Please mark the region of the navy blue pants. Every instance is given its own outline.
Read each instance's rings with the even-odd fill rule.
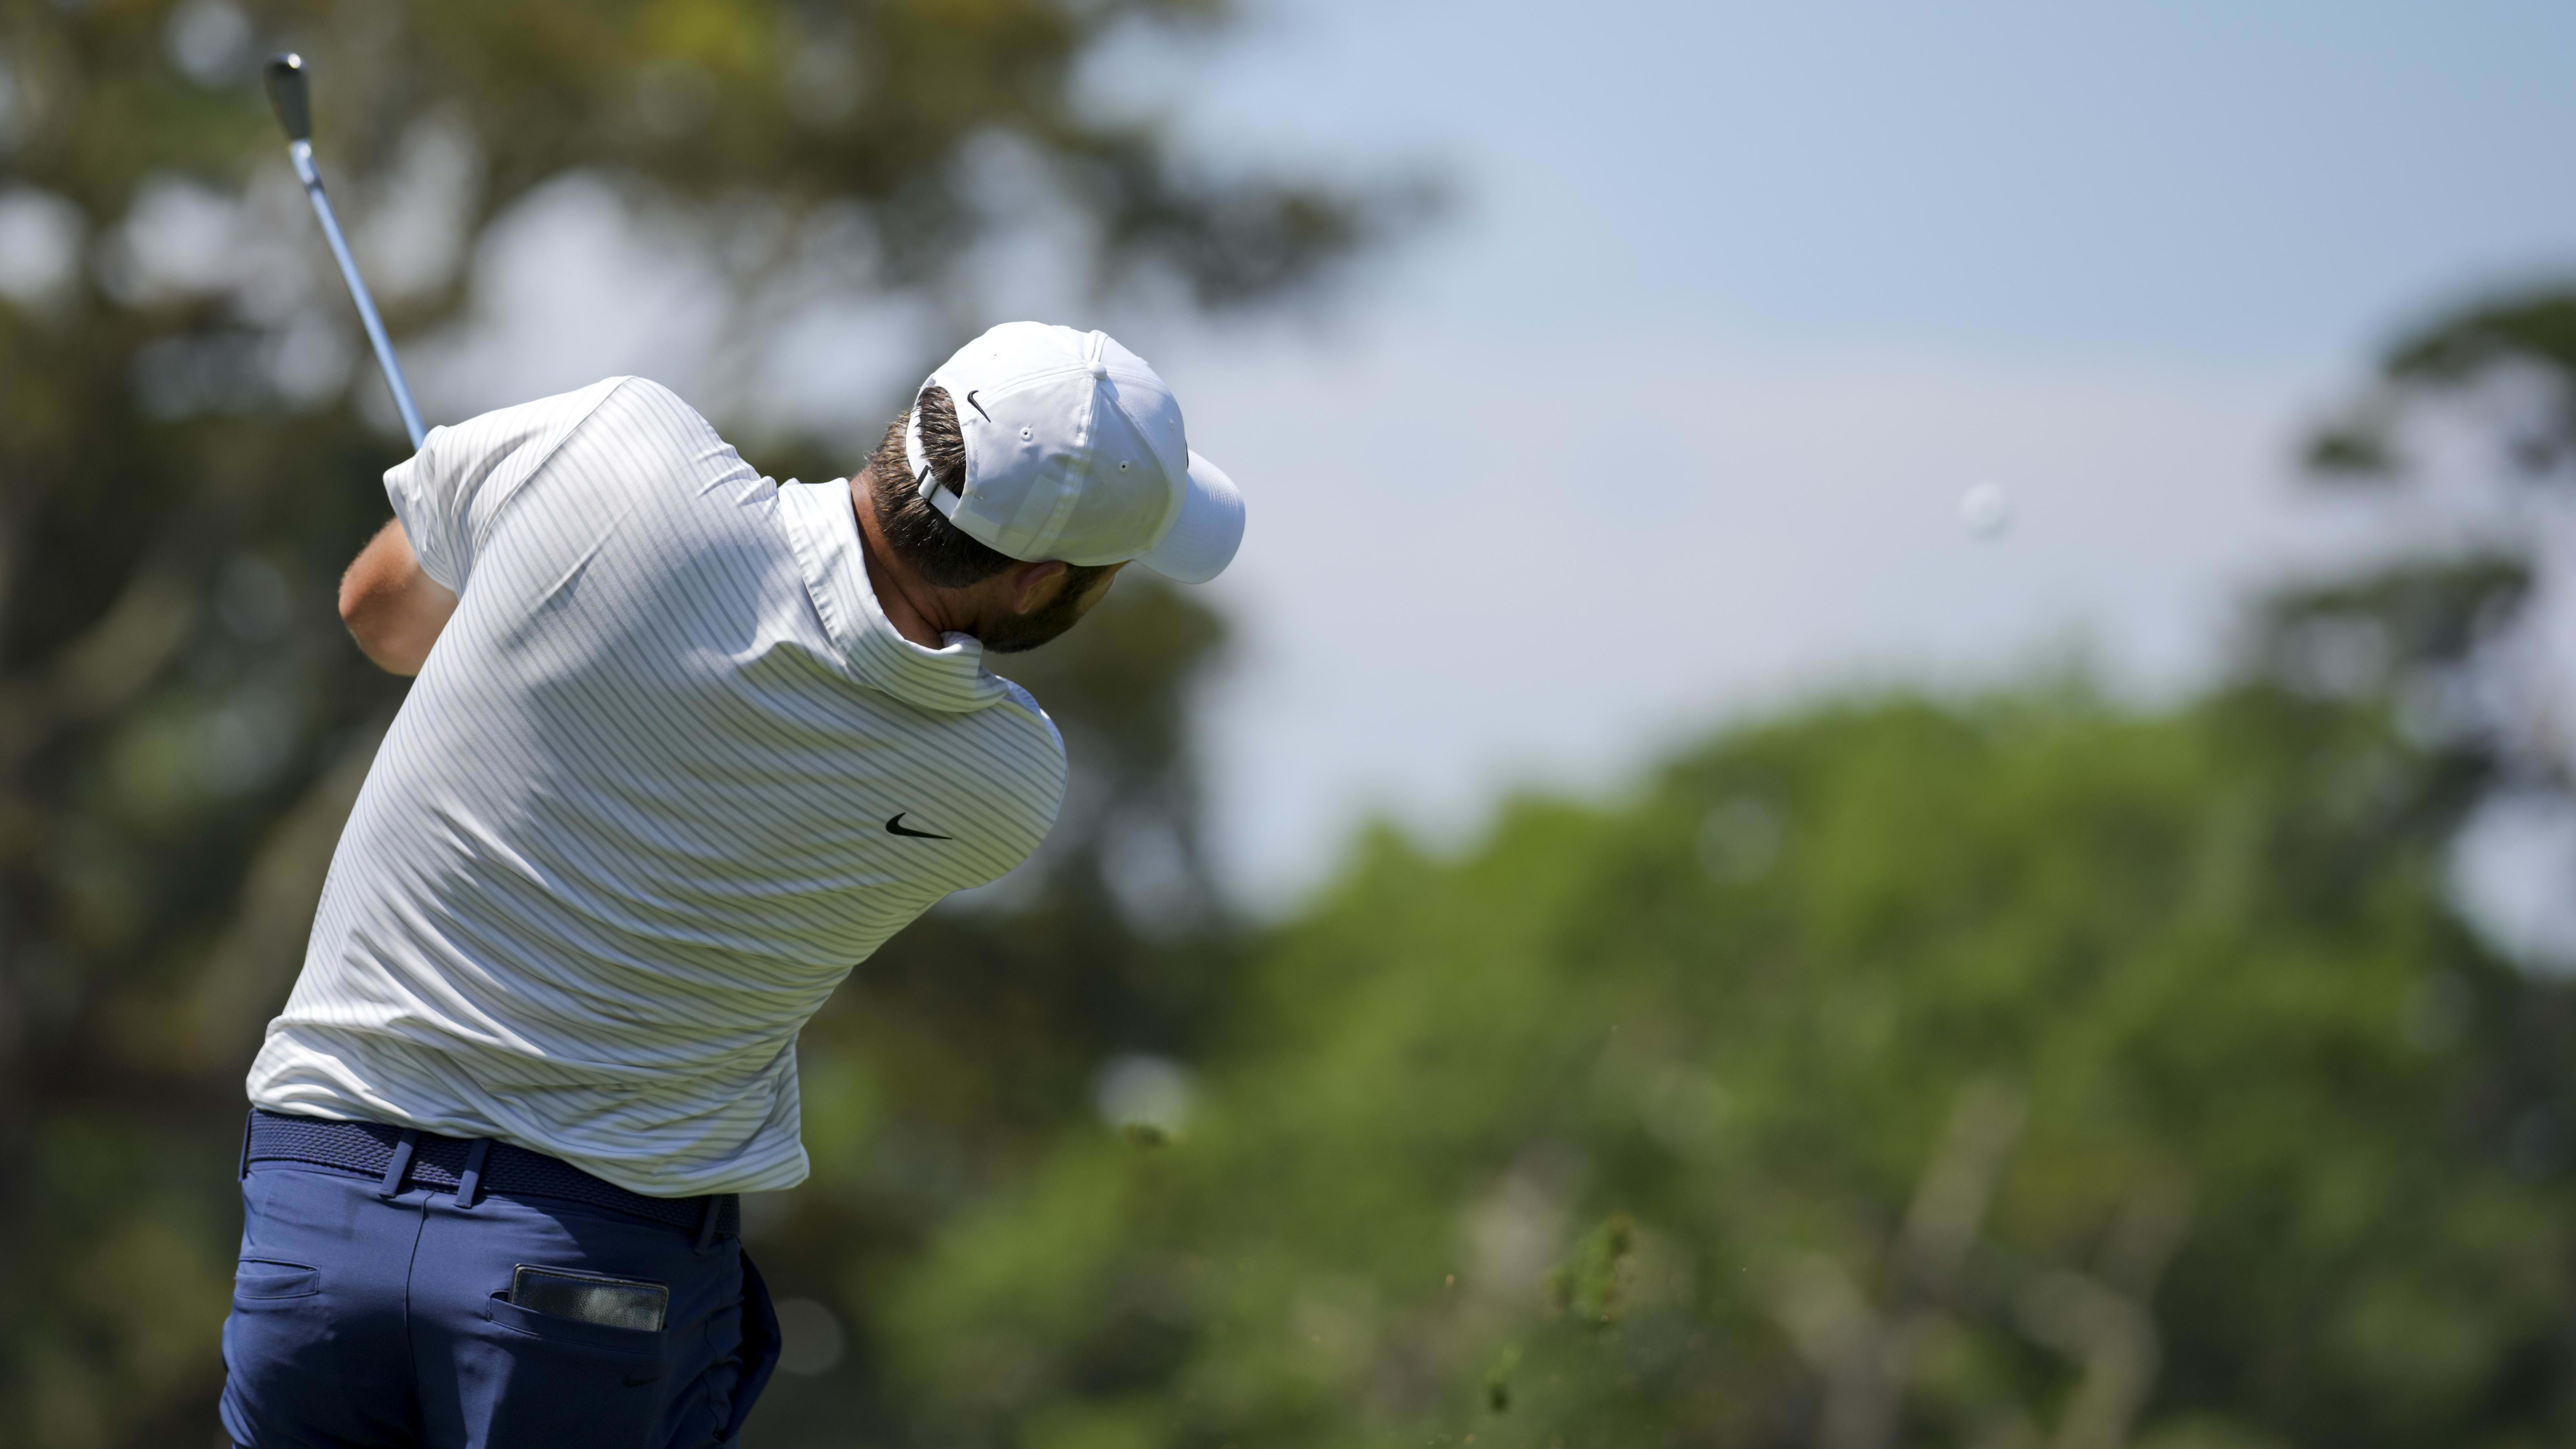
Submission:
[[[254,1162],[243,1177],[245,1221],[233,1306],[222,1337],[227,1373],[220,1418],[234,1441],[251,1449],[512,1449],[516,1447],[682,1449],[732,1445],[776,1358],[778,1335],[765,1286],[733,1236],[716,1236],[703,1248],[688,1230],[565,1199],[487,1194],[461,1208],[450,1188],[412,1187],[386,1199],[381,1182],[322,1167]],[[547,1316],[506,1301],[518,1265],[552,1267],[668,1285],[668,1314],[660,1332]]]

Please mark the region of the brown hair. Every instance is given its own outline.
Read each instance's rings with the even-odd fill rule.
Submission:
[[[896,417],[867,466],[869,489],[881,528],[894,551],[935,587],[968,588],[1004,570],[1014,561],[967,534],[919,495],[919,478],[910,472],[905,437],[911,414]],[[966,464],[963,441],[952,401],[943,387],[927,387],[917,399],[924,457],[939,487],[962,497]]]

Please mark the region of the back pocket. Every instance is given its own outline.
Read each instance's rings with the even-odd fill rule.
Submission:
[[[530,1310],[495,1292],[483,1302],[488,1326],[458,1348],[458,1372],[487,1387],[469,1407],[473,1442],[513,1446],[610,1445],[640,1448],[652,1442],[667,1396],[664,1333],[588,1322]]]
[[[510,1302],[504,1294],[495,1293],[485,1300],[485,1315],[493,1324],[513,1334],[611,1354],[659,1357],[663,1336],[660,1332],[594,1323],[529,1309]]]
[[[241,1259],[237,1267],[234,1294],[237,1299],[250,1300],[278,1299],[310,1296],[321,1291],[319,1270],[309,1266],[271,1260]]]
[[[664,1327],[670,1293],[666,1284],[650,1280],[621,1278],[579,1270],[521,1264],[516,1267],[507,1301],[541,1314],[609,1326],[657,1333]]]

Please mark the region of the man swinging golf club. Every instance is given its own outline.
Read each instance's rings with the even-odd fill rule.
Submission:
[[[733,1443],[777,1355],[776,1320],[737,1234],[738,1192],[786,1188],[804,1178],[794,1049],[800,1027],[856,963],[946,894],[994,879],[1027,857],[1052,824],[1066,780],[1062,742],[1033,699],[984,668],[984,655],[1036,647],[1073,626],[1131,561],[1185,583],[1213,578],[1235,555],[1244,518],[1233,484],[1188,448],[1176,401],[1151,367],[1101,333],[1015,322],[976,338],[937,370],[855,478],[814,486],[762,478],[670,390],[626,377],[437,429],[385,479],[396,516],[348,569],[340,610],[371,659],[418,679],[387,735],[338,844],[299,981],[253,1065],[242,1168],[246,1222],[226,1350],[223,1425],[244,1446],[701,1446]]]

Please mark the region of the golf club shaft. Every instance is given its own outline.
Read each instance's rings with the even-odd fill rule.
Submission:
[[[289,149],[294,168],[305,189],[348,288],[414,448],[421,446],[426,431],[387,333],[341,229],[316,168],[309,139],[291,139]]]

